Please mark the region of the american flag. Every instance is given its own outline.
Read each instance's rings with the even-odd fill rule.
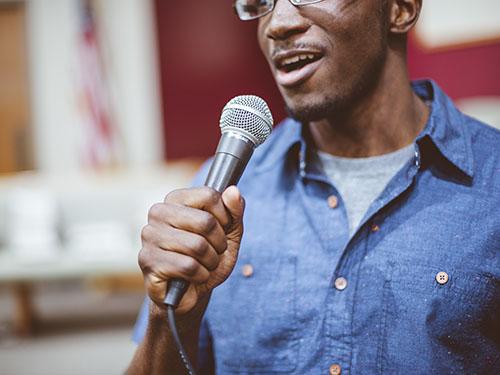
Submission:
[[[79,48],[79,62],[81,74],[80,90],[83,101],[83,122],[82,157],[84,165],[96,168],[116,165],[119,161],[118,148],[118,136],[116,128],[112,122],[109,90],[105,74],[103,61],[99,45],[94,9],[91,0],[80,0],[81,18]]]

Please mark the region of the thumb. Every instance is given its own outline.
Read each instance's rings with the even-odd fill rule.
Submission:
[[[232,221],[226,231],[227,233],[228,239],[239,241],[243,233],[243,216],[244,212],[245,204],[244,200],[239,190],[236,186],[230,186],[223,192],[222,196],[222,200],[226,208],[231,216]]]

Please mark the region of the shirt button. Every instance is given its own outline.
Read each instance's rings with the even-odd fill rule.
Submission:
[[[377,232],[381,229],[380,228],[377,224],[373,224],[371,228],[371,231],[373,232]]]
[[[436,281],[441,285],[443,285],[447,283],[449,279],[449,276],[446,272],[442,271],[438,273],[437,273],[436,277]]]
[[[334,364],[330,366],[329,371],[330,375],[340,375],[341,373],[341,369],[340,365],[336,364]]]
[[[336,208],[338,205],[338,198],[334,195],[330,195],[332,196],[328,197],[328,204],[331,209]]]
[[[344,277],[340,277],[336,279],[334,284],[336,289],[340,291],[343,291],[347,286],[347,281]]]
[[[250,264],[245,264],[242,268],[242,275],[247,278],[252,276],[254,272],[253,266]]]

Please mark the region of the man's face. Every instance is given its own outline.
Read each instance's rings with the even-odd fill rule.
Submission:
[[[387,46],[385,0],[326,0],[322,2],[295,8],[288,0],[278,0],[273,12],[259,19],[258,36],[260,46],[269,63],[277,84],[291,114],[298,119],[305,122],[318,120],[332,116],[336,112],[351,107],[374,86],[378,79],[385,60]]]

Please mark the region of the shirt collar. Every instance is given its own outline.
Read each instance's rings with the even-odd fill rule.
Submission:
[[[473,178],[473,167],[474,163],[471,144],[471,136],[467,128],[465,121],[465,117],[455,106],[452,101],[440,88],[436,83],[430,80],[422,80],[413,83],[414,92],[425,101],[431,103],[431,112],[427,123],[424,129],[415,140],[420,146],[426,138],[430,139],[441,155],[457,168],[468,176]]]
[[[451,100],[439,87],[433,80],[422,80],[411,83],[415,93],[430,105],[431,111],[428,121],[423,131],[417,136],[416,141],[420,146],[424,145],[426,139],[430,139],[435,147],[443,157],[468,176],[473,178],[473,158],[471,146],[471,138],[464,121],[464,115],[456,108]],[[286,154],[293,154],[298,159],[301,176],[312,174],[317,175],[322,173],[313,166],[318,163],[310,163],[313,152],[307,145],[307,129],[294,119],[287,118],[276,131],[274,144],[270,146],[263,159],[259,169],[267,169],[268,166],[273,165]],[[421,147],[422,157],[427,150]]]

